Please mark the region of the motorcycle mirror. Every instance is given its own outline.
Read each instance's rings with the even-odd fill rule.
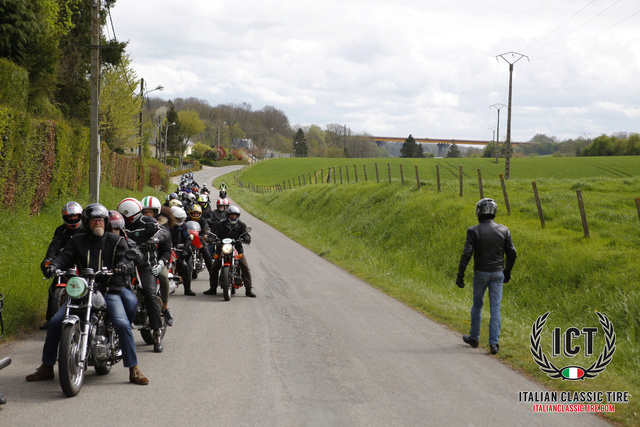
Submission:
[[[252,227],[247,227],[246,232],[246,234],[250,233],[252,231]]]

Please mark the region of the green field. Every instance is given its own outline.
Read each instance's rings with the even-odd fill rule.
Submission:
[[[499,206],[497,220],[511,228],[518,255],[511,282],[504,289],[500,358],[552,388],[563,390],[628,390],[632,396],[630,404],[616,404],[616,413],[607,417],[626,425],[636,425],[640,404],[640,270],[640,222],[634,199],[640,196],[640,157],[608,157],[604,158],[533,158],[513,159],[511,178],[506,184],[512,213],[506,213],[498,174],[505,172],[503,160],[497,166],[487,159],[271,159],[247,168],[234,178],[246,187],[231,186],[230,195],[245,209],[326,258],[401,301],[461,333],[468,333],[471,302],[470,286],[462,291],[455,286],[455,277],[467,227],[476,223],[474,207],[479,197],[478,168],[482,171],[484,196],[495,198]],[[551,329],[556,328],[600,326],[595,311],[605,314],[616,328],[616,352],[606,370],[595,379],[574,382],[549,379],[533,361],[528,347],[533,322],[547,311],[551,312],[541,339],[544,352],[551,356]],[[342,165],[343,184],[314,184],[278,192],[250,192],[255,185],[268,186],[302,176],[313,176],[324,168],[325,177],[329,166],[338,168]],[[573,359],[561,356],[552,361],[559,366],[588,366],[593,360],[582,355]],[[582,192],[590,236],[585,239],[576,193],[579,188]],[[542,229],[532,189],[532,180],[537,182],[545,223]],[[375,166],[377,160],[380,174],[391,163],[392,185],[387,177],[376,184]],[[487,348],[488,312],[486,307],[480,344]],[[604,349],[603,334],[597,334],[595,343],[596,356]],[[436,191],[435,164],[440,164],[441,192]],[[463,165],[463,197],[459,195],[458,166]],[[419,166],[421,186],[417,188],[414,164]],[[398,164],[403,164],[405,184],[401,183]],[[469,265],[465,283],[470,284],[473,268]],[[359,166],[357,185],[353,172],[353,163]],[[368,182],[364,182],[363,164],[367,164]],[[346,183],[346,166],[350,167],[350,184]]]

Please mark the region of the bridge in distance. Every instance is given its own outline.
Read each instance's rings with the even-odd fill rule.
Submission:
[[[444,139],[422,138],[413,138],[417,143],[430,144],[436,144],[438,148],[438,156],[441,157],[445,155],[450,145],[453,143],[460,145],[468,145],[485,146],[494,141],[473,140],[455,139]],[[386,137],[372,136],[371,141],[379,144],[389,142],[396,142],[403,143],[406,139],[406,137]],[[523,144],[519,142],[510,142],[514,145]]]

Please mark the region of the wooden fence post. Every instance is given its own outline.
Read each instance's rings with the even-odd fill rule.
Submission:
[[[639,197],[635,199],[639,220],[640,218],[640,197]]]
[[[379,179],[378,166],[377,162],[375,162],[376,179],[377,183],[379,183]],[[640,207],[639,209],[639,217],[640,215]]]
[[[436,164],[436,168],[437,182],[437,190],[439,194],[441,191],[440,175],[440,171],[439,166],[440,165]]]
[[[576,192],[577,194],[578,202],[580,210],[581,217],[583,229],[585,237],[585,238],[589,238],[590,237],[589,232],[587,221],[586,214],[584,207],[581,191],[579,188]]]
[[[368,180],[367,175],[366,166],[367,165],[363,164],[363,168],[364,172],[365,182],[369,181]]]
[[[505,205],[507,210],[507,214],[510,215],[510,206],[506,188],[504,177],[503,173],[499,174],[500,177],[503,194]]]
[[[301,178],[299,175],[298,178],[299,186],[302,187]]]
[[[355,164],[353,165],[354,167],[354,169],[355,181],[357,184],[358,180],[357,168]]]
[[[482,181],[481,173],[481,169],[477,169],[478,175],[479,189],[480,199],[483,199],[484,197]]]
[[[461,164],[459,167],[459,189],[460,197],[463,197],[463,167]]]
[[[335,185],[337,182],[336,176],[335,167],[332,167],[333,171],[333,179]]]
[[[314,169],[314,174],[315,184],[317,184],[317,173]]]
[[[348,166],[345,165],[346,176],[347,178],[347,182],[350,183],[349,170]]]
[[[404,181],[403,166],[402,164],[398,165],[400,166],[401,182],[402,185],[404,185]]]
[[[388,163],[388,176],[389,182],[391,185],[391,172],[390,163]]]
[[[541,227],[545,229],[545,222],[540,200],[538,193],[537,186],[535,181],[533,181],[532,184],[536,202],[539,216],[541,223]]]
[[[417,182],[417,188],[420,189],[420,181],[419,176],[418,167],[419,166],[415,165],[416,178]]]
[[[324,183],[324,171],[322,167],[321,170],[321,183]]]
[[[339,166],[340,182],[342,185],[343,183],[342,172],[342,168],[343,167]]]

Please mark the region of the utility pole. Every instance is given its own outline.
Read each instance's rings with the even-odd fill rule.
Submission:
[[[139,159],[141,163],[143,160],[143,145],[142,141],[143,135],[143,118],[144,96],[144,78],[140,78],[140,93],[141,103],[139,117],[139,149],[138,147],[139,153]]]
[[[499,103],[489,106],[497,109],[497,135],[496,144],[494,147],[494,155],[496,163],[498,162],[498,152],[497,147],[499,144],[499,134],[500,114],[500,109],[506,106],[505,105],[500,103]]]
[[[528,56],[514,52],[508,52],[503,54],[496,56],[496,60],[499,57],[509,64],[509,69],[510,73],[509,82],[508,108],[507,129],[505,144],[505,179],[509,179],[510,173],[510,161],[512,148],[511,145],[511,121],[512,99],[512,83],[513,65],[524,57],[529,60]],[[510,55],[510,59],[506,57]]]
[[[90,48],[91,53],[90,68],[91,75],[90,80],[90,151],[89,178],[90,202],[99,203],[99,196],[101,168],[100,151],[99,125],[98,116],[99,94],[100,33],[100,0],[92,0],[91,9],[91,20],[90,31],[91,35]]]

